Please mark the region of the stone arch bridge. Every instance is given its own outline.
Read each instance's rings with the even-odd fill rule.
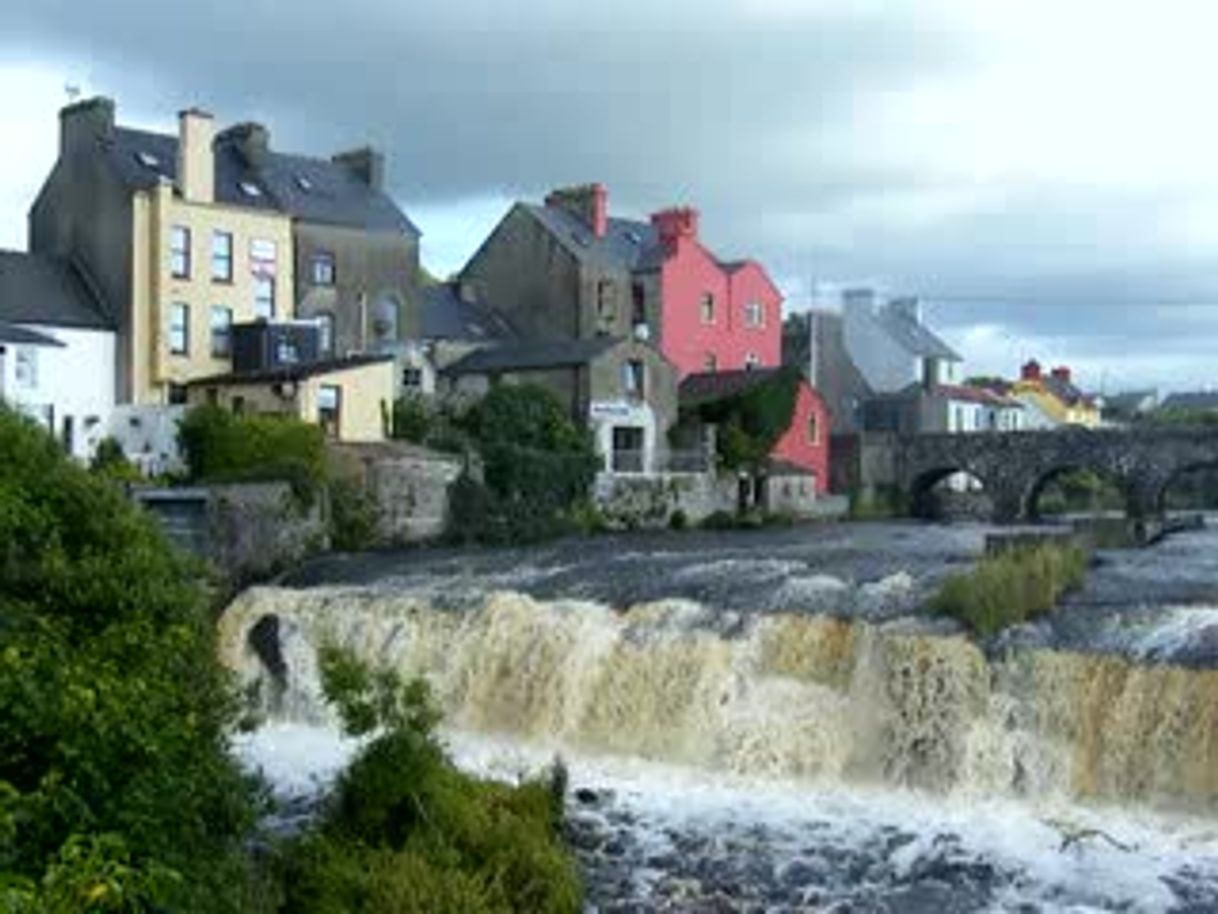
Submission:
[[[1178,475],[1194,469],[1218,467],[1218,428],[1157,427],[1133,429],[1092,429],[1074,428],[1040,431],[907,435],[896,439],[894,461],[898,487],[908,497],[916,515],[933,486],[954,473],[963,471],[977,478],[992,501],[995,521],[1012,522],[1035,518],[1037,497],[1047,484],[1064,473],[1082,469],[1094,471],[1115,483],[1124,494],[1127,514],[1133,520],[1161,515],[1168,488]]]

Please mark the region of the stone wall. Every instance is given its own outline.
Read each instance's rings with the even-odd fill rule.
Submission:
[[[597,478],[594,491],[595,499],[608,520],[613,524],[634,527],[660,527],[668,525],[674,513],[679,509],[691,525],[718,511],[735,512],[737,504],[737,483],[734,478],[691,473],[636,476],[602,474]]]
[[[218,485],[184,488],[133,489],[132,496],[156,517],[171,540],[182,549],[210,561],[232,587],[271,576],[326,546],[327,532],[320,503],[304,509],[294,498],[287,483],[271,482]]]
[[[447,517],[449,488],[461,473],[464,463],[460,457],[401,442],[387,442],[379,444],[344,444],[331,446],[331,453],[340,472],[360,481],[374,497],[379,513],[379,539],[386,544],[399,544],[435,538],[443,533]]]

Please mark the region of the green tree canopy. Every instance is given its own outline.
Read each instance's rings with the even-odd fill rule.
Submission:
[[[156,524],[109,482],[68,461],[44,432],[6,409],[0,409],[0,722],[0,899],[15,911],[138,910],[155,899],[183,911],[231,911],[244,909],[245,868],[239,844],[254,819],[253,787],[228,757],[225,734],[235,708],[234,696],[216,659],[208,598],[195,568],[169,546]],[[54,901],[65,892],[79,904]]]

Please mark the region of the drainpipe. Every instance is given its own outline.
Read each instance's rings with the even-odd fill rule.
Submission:
[[[360,328],[359,339],[359,351],[362,353],[367,351],[367,302],[366,293],[361,291],[358,296],[358,307]]]

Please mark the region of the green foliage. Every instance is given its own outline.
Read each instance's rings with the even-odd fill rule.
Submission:
[[[107,437],[99,442],[90,464],[90,469],[94,473],[118,482],[139,482],[143,480],[143,476],[137,467],[128,460],[120,443],[112,437]]]
[[[766,380],[733,395],[699,405],[693,409],[700,421],[718,425],[717,447],[721,465],[729,470],[758,468],[768,456],[779,439],[790,426],[796,405],[801,375],[795,368],[783,368]]]
[[[669,522],[669,527],[673,530],[679,531],[686,529],[689,525],[688,517],[682,509],[678,508],[670,515]]]
[[[894,487],[882,487],[873,492],[862,494],[856,491],[851,494],[849,512],[852,520],[871,520],[886,519],[908,515],[909,507],[907,499],[901,491]]]
[[[6,410],[0,410],[0,721],[0,885],[18,888],[38,911],[134,910],[135,899],[162,893],[174,909],[203,912],[235,910],[247,880],[241,845],[255,815],[253,788],[227,755],[226,737],[237,703],[217,660],[209,606],[195,568],[169,546],[155,523],[113,486],[68,460],[44,432]],[[109,886],[92,901],[77,899],[74,887],[98,885]]]
[[[347,477],[337,477],[332,480],[329,487],[330,503],[330,515],[329,524],[331,545],[333,549],[344,551],[355,551],[370,548],[378,543],[380,511],[375,497],[357,480]]]
[[[476,540],[495,543],[536,541],[570,530],[568,512],[586,497],[600,463],[587,430],[576,426],[552,392],[536,385],[501,385],[494,388],[462,417],[462,426],[482,456],[485,484],[481,484],[467,476],[457,481],[450,497],[449,536],[459,540]]]
[[[393,405],[390,430],[392,438],[423,444],[428,438],[432,430],[432,414],[423,398],[418,395],[407,395],[397,399]]]
[[[575,867],[558,840],[563,789],[558,768],[552,783],[532,782],[516,787],[480,781],[461,773],[450,764],[431,734],[437,719],[423,684],[402,682],[393,671],[374,671],[342,651],[326,647],[320,657],[324,691],[339,710],[348,734],[378,734],[364,747],[340,779],[321,828],[290,845],[282,863],[286,914],[437,912],[578,912],[581,892]]]
[[[1089,511],[1118,510],[1124,507],[1124,499],[1119,488],[1106,478],[1091,470],[1079,469],[1064,473],[1047,483],[1037,500],[1037,508],[1041,514],[1071,513]]]
[[[1087,556],[1080,548],[1043,545],[1034,548],[1014,549],[995,556],[987,556],[972,572],[951,576],[927,605],[931,612],[956,618],[981,637],[987,638],[1010,626],[1020,624],[1052,610],[1064,593],[1082,586],[1085,578]]]
[[[1218,411],[1201,409],[1171,408],[1169,409],[1159,409],[1138,418],[1140,423],[1152,425],[1210,427],[1218,425]]]
[[[179,425],[179,439],[192,480],[203,482],[228,482],[285,480],[291,484],[294,495],[305,505],[311,505],[326,477],[326,457],[323,430],[318,426],[292,418],[266,415],[239,416],[215,406],[199,406],[187,413]]]

